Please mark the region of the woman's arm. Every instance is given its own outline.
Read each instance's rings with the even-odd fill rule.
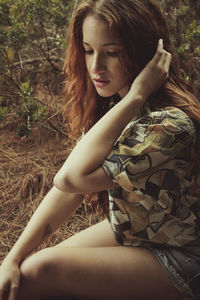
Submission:
[[[46,196],[32,217],[24,231],[3,262],[0,268],[0,299],[3,300],[5,292],[8,294],[8,299],[15,299],[20,283],[20,264],[25,258],[29,254],[34,250],[65,221],[67,217],[71,215],[80,203],[82,199],[82,196],[63,192],[59,190],[54,186]]]
[[[162,40],[160,40],[158,46],[156,53],[154,57],[142,71],[134,81],[128,94],[95,124],[76,146],[60,170],[56,175],[54,179],[54,183],[57,188],[68,192],[77,193],[91,191],[98,191],[108,189],[114,187],[115,185],[100,166],[111,150],[115,142],[123,130],[144,103],[148,96],[162,85],[168,74],[171,59],[171,55],[164,50]]]
[[[37,209],[28,224],[20,237],[7,256],[5,260],[13,261],[20,265],[24,258],[34,250],[50,235],[70,216],[71,216],[82,200],[82,196],[63,192],[59,190],[55,187],[53,187],[46,196]]]

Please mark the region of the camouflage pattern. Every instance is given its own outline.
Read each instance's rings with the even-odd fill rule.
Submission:
[[[118,139],[115,143],[111,152],[103,163],[102,166],[106,172],[118,186],[117,188],[109,191],[109,220],[118,242],[123,245],[132,246],[136,246],[148,243],[168,244],[174,246],[181,246],[193,243],[200,243],[200,229],[199,224],[200,218],[200,209],[198,206],[199,195],[192,195],[192,188],[194,179],[192,175],[192,163],[195,139],[195,128],[193,123],[185,113],[178,108],[170,107],[156,111],[152,111],[146,106],[132,120],[126,127]]]

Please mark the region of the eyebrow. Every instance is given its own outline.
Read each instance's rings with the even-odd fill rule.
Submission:
[[[118,46],[117,43],[111,42],[112,43],[107,43],[101,45],[103,46]],[[86,42],[83,41],[84,46],[85,45],[90,46],[90,44]]]

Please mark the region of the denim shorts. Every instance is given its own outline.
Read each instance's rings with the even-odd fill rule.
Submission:
[[[181,247],[181,248],[162,245],[164,246],[152,246],[148,247],[152,253],[160,262],[167,272],[169,276],[173,282],[175,286],[181,293],[185,299],[191,299],[200,300],[200,247]]]

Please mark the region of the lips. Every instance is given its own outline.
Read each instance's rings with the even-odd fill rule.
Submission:
[[[109,84],[109,80],[99,79],[93,78],[93,83],[94,81],[95,86],[100,88],[104,87]]]

